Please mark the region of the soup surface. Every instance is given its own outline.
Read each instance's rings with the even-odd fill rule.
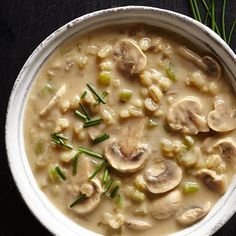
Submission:
[[[95,232],[105,235],[120,235],[125,236],[140,235],[144,236],[165,235],[178,231],[197,222],[206,216],[215,203],[227,190],[235,169],[236,148],[235,95],[219,62],[211,55],[198,49],[180,37],[146,25],[137,24],[114,26],[104,28],[71,38],[57,48],[42,66],[29,94],[25,108],[24,127],[25,149],[34,175],[41,189],[58,209],[79,224]]]

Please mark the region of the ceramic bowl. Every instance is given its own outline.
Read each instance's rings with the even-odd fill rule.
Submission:
[[[217,35],[207,27],[190,18],[180,14],[173,12],[156,8],[137,6],[128,6],[99,11],[88,14],[71,21],[54,32],[39,45],[27,60],[19,74],[14,85],[9,101],[6,123],[6,147],[8,155],[9,164],[16,184],[22,196],[29,208],[41,223],[53,234],[70,236],[74,235],[81,236],[87,236],[98,235],[93,232],[87,230],[74,222],[61,213],[47,198],[38,186],[30,168],[24,148],[23,129],[23,118],[26,98],[34,80],[37,72],[42,64],[53,51],[57,47],[65,40],[75,34],[81,34],[96,28],[108,25],[137,22],[141,22],[160,27],[179,34],[196,44],[198,46],[213,53],[219,59],[230,79],[232,86],[236,87],[235,77],[236,73],[236,56],[227,44]],[[192,235],[203,236],[211,235],[221,227],[236,211],[236,179],[234,179],[224,196],[220,199],[207,216],[198,223],[192,226],[174,234],[176,236]]]

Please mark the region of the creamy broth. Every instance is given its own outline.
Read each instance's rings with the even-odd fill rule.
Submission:
[[[227,189],[234,173],[234,161],[236,153],[235,108],[235,96],[223,69],[213,57],[205,58],[206,53],[196,48],[178,36],[169,34],[159,29],[144,25],[122,25],[99,29],[70,39],[58,47],[42,66],[28,96],[25,109],[24,128],[25,148],[31,168],[40,188],[58,209],[79,224],[95,232],[105,235],[141,235],[145,236],[166,235],[180,230],[198,221],[205,216]],[[183,220],[183,214],[187,211],[196,209],[200,212],[197,218],[191,223],[188,218]],[[100,96],[105,94],[103,104],[86,84],[91,83]],[[86,154],[79,146],[98,154],[99,158]],[[173,193],[174,202],[164,202]],[[87,120],[91,116],[92,120],[99,117],[97,124]],[[99,137],[104,140],[96,144],[91,143]],[[103,194],[111,179],[114,180],[105,194]],[[95,176],[95,171],[102,162],[104,164]],[[104,179],[105,169],[109,175],[108,180]],[[96,124],[90,127],[82,127],[90,124]],[[81,109],[81,103],[86,111]],[[70,205],[78,199],[77,203]]]

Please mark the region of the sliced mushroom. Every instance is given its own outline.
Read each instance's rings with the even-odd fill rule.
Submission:
[[[130,75],[138,74],[139,73],[146,67],[147,61],[145,54],[142,51],[134,40],[130,39],[122,39],[115,45],[114,52],[114,57],[117,62],[117,66],[121,71],[129,74]]]
[[[180,131],[187,134],[196,134],[199,132],[208,132],[209,128],[207,122],[205,118],[202,114],[202,109],[203,111],[202,105],[199,99],[195,97],[189,96],[185,98],[184,98],[173,105],[171,107],[167,115],[167,121],[169,125],[172,129]]]
[[[231,165],[229,166],[235,165],[236,157],[236,144],[234,140],[231,138],[230,137],[222,139],[215,143],[212,147],[214,153],[218,153],[223,160],[228,164]]]
[[[131,173],[139,170],[143,167],[146,160],[148,156],[148,148],[146,144],[139,144],[140,139],[146,122],[145,118],[137,117],[126,121],[123,128],[120,133],[120,140],[114,140],[105,147],[105,156],[110,165],[115,169],[121,172]]]
[[[215,131],[220,132],[225,132],[230,131],[236,128],[236,112],[230,106],[230,104],[222,99],[218,99],[220,100],[216,100],[215,105],[214,103],[215,110],[211,111],[208,115],[208,117],[207,119],[209,127]]]
[[[223,174],[219,175],[215,174],[217,173],[213,171],[208,169],[200,169],[196,174],[196,176],[200,178],[208,188],[215,192],[222,194],[224,194],[226,190],[226,182],[225,178]]]
[[[76,205],[70,208],[73,211],[77,214],[79,215],[83,215],[89,213],[95,209],[99,204],[100,203],[100,199],[102,191],[102,188],[99,180],[95,178],[91,180],[91,182],[93,189],[93,193],[89,198],[89,196],[83,201],[82,201]]]
[[[151,215],[155,218],[159,220],[162,220],[170,218],[179,208],[182,202],[182,196],[179,190],[175,190],[167,194],[156,200],[150,205],[150,209]]]
[[[145,221],[135,220],[129,220],[131,219],[127,220],[126,219],[125,223],[127,226],[128,227],[133,230],[140,231],[147,230],[145,229],[151,228],[152,225],[149,223]]]
[[[48,114],[51,109],[60,99],[65,93],[66,91],[66,85],[64,85],[66,84],[62,85],[58,91],[56,93],[51,99],[44,109],[40,112],[40,116],[44,116]]]
[[[221,68],[219,64],[216,60],[209,56],[205,56],[201,58],[201,57],[184,46],[183,46],[179,48],[179,51],[178,51],[181,56],[187,60],[191,61],[193,63],[197,66],[207,74],[215,80],[218,80],[221,76]]]
[[[190,209],[182,209],[177,213],[176,220],[179,224],[186,226],[190,225],[197,222],[198,221],[208,214],[211,208],[211,204],[210,202],[206,202],[203,207],[198,206],[194,206],[189,208]]]
[[[148,191],[155,194],[164,193],[176,187],[180,182],[182,178],[182,171],[180,167],[173,161],[169,160],[165,160],[157,163],[154,163],[151,168],[147,169],[145,174],[146,186]]]

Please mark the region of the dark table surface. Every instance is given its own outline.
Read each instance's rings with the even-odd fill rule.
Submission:
[[[171,10],[188,15],[191,15],[189,8],[188,1],[184,0],[95,0],[0,0],[0,78],[1,82],[0,87],[0,105],[1,109],[0,116],[1,140],[0,159],[0,184],[1,188],[0,193],[0,235],[50,235],[48,231],[41,225],[31,213],[20,196],[14,183],[9,169],[5,150],[4,139],[4,132],[6,108],[11,89],[18,73],[26,60],[39,43],[55,30],[69,21],[77,17],[96,10],[119,6],[130,5],[145,5],[158,7]],[[219,236],[223,235],[227,236],[236,235],[236,213],[215,235]],[[228,0],[226,25],[228,26],[234,21],[236,14],[236,0]],[[234,34],[231,46],[236,53],[236,34]],[[217,15],[221,15],[221,8],[217,5]],[[219,4],[220,1],[215,1]]]

